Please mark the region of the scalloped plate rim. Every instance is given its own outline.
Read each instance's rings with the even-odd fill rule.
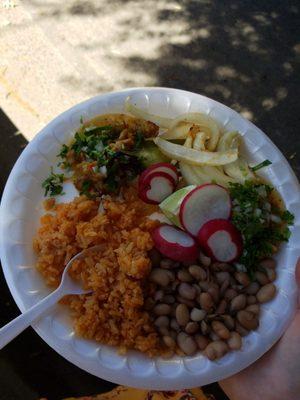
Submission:
[[[180,93],[189,97],[194,96],[200,98],[226,110],[232,115],[244,121],[264,138],[264,141],[270,144],[275,148],[281,160],[289,170],[289,181],[298,186],[298,180],[291,167],[281,152],[273,142],[258,128],[251,122],[247,120],[238,113],[227,106],[221,103],[202,95],[183,90],[177,89],[158,87],[142,87],[138,88],[130,88],[98,95],[94,97],[77,104],[59,115],[47,124],[34,138],[26,147],[21,154],[15,164],[8,178],[2,197],[0,211],[0,252],[2,263],[3,272],[11,293],[20,310],[24,311],[25,307],[22,296],[15,288],[12,277],[13,273],[9,266],[9,262],[5,254],[5,247],[2,243],[3,231],[2,216],[4,205],[9,194],[11,179],[16,173],[22,162],[30,151],[31,144],[36,143],[43,134],[60,122],[65,120],[68,115],[77,111],[83,108],[87,108],[92,104],[105,97],[113,97],[116,95],[150,92],[161,92],[173,94]],[[102,365],[97,361],[97,366],[91,364],[74,351],[70,353],[62,344],[58,338],[50,335],[40,326],[34,325],[33,327],[42,339],[56,351],[65,358],[79,367],[101,378],[121,384],[144,388],[161,389],[165,390],[172,389],[178,389],[192,387],[197,385],[195,373],[192,373],[185,369],[185,375],[181,373],[179,378],[174,381],[171,376],[152,374],[145,377],[137,376],[122,368],[116,372],[117,377],[112,377],[112,370]],[[212,378],[200,384],[207,384],[217,380],[225,378],[243,369],[254,362],[256,360],[250,360],[242,365],[233,367],[229,371],[216,373],[213,380]],[[264,345],[264,349],[259,356],[259,357],[269,349],[278,338],[278,336]],[[292,312],[282,329],[281,335],[292,317]],[[296,203],[299,204],[299,189]],[[46,316],[41,319],[42,323],[46,318]],[[295,302],[294,298],[291,303]]]

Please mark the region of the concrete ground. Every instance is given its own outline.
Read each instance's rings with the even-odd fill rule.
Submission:
[[[300,53],[299,16],[299,5],[298,1],[272,0],[265,2],[258,0],[234,0],[228,1],[194,0],[50,0],[2,0],[0,19],[0,105],[28,140],[32,138],[41,127],[59,113],[80,101],[100,93],[132,86],[167,86],[185,89],[204,94],[225,103],[253,121],[266,132],[285,153],[287,157],[293,157],[300,145],[296,128],[298,121],[298,99],[295,94],[300,85],[295,62]],[[287,139],[295,145],[290,150],[285,147]],[[294,167],[299,171],[295,162]]]

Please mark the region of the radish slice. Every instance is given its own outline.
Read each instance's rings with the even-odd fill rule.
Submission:
[[[158,227],[152,232],[152,237],[156,248],[165,256],[173,260],[178,261],[183,261],[192,262],[196,260],[199,252],[195,239],[185,232],[171,225],[164,224]]]
[[[215,219],[207,222],[203,225],[198,234],[198,241],[201,247],[210,257],[219,262],[233,262],[241,256],[243,248],[243,241],[240,233],[230,221],[223,219]]]
[[[147,175],[145,179],[140,183],[139,188],[139,197],[145,202],[151,204],[158,204],[170,195],[172,194],[175,188],[175,183],[172,177],[168,174],[164,172],[154,172]]]
[[[210,220],[219,218],[224,219],[228,219],[231,214],[231,200],[228,191],[222,186],[215,184],[204,184],[197,187],[186,195],[180,206],[179,216],[181,224],[191,235],[196,236],[203,225],[205,223]]]
[[[178,180],[178,175],[176,167],[169,163],[160,162],[152,165],[142,172],[142,173],[139,178],[139,185],[142,185],[148,174],[156,172],[163,172],[169,174],[175,182],[175,186],[177,184]]]

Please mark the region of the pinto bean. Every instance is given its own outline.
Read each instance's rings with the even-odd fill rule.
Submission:
[[[218,272],[215,274],[217,281],[220,285],[225,281],[228,280],[228,281],[230,280],[230,276],[229,272],[225,271],[223,272]]]
[[[230,282],[229,278],[228,280],[227,278],[226,281],[225,279],[221,285],[220,290],[220,296],[222,296],[223,297],[225,293],[229,286]]]
[[[209,337],[211,340],[212,341],[216,341],[220,340],[220,338],[215,332],[211,331],[209,335]]]
[[[240,294],[231,300],[230,309],[233,312],[241,310],[245,308],[246,304],[246,297],[244,294]]]
[[[204,319],[206,315],[206,311],[197,308],[193,308],[190,314],[190,317],[192,321],[198,322]]]
[[[174,318],[172,318],[170,323],[170,327],[175,331],[178,332],[180,329],[180,327],[176,319]]]
[[[190,283],[194,281],[194,279],[192,275],[186,270],[184,269],[182,269],[177,272],[177,278],[182,282]]]
[[[207,318],[208,321],[213,321],[211,320],[217,319],[215,318],[219,316],[215,313],[210,313],[212,314],[208,314],[206,318]]]
[[[193,286],[188,284],[184,282],[180,284],[178,288],[178,292],[180,296],[189,300],[194,300],[197,294],[196,290]]]
[[[222,357],[226,354],[228,350],[228,346],[227,345],[224,341],[218,340],[219,341],[214,341],[208,344],[204,351],[205,355],[211,360],[214,360]]]
[[[159,330],[159,334],[162,336],[169,336],[170,334],[170,332],[168,328],[166,327],[159,327],[158,330]]]
[[[256,280],[262,285],[267,285],[265,284],[269,283],[269,280],[266,274],[260,271],[256,271],[254,275]]]
[[[211,330],[210,327],[205,320],[202,320],[200,324],[200,327],[203,334],[205,335],[209,334]]]
[[[226,301],[230,301],[238,295],[237,291],[231,288],[230,288],[226,290],[224,294],[224,298]]]
[[[277,275],[275,270],[270,268],[265,268],[265,271],[270,282],[272,282],[276,280]]]
[[[264,303],[269,301],[274,298],[274,297],[276,293],[276,288],[274,284],[272,283],[268,283],[260,288],[260,289],[257,293],[257,298],[260,303]]]
[[[245,310],[253,313],[254,314],[259,315],[260,311],[260,305],[256,303],[257,304],[252,304],[246,307]]]
[[[214,286],[211,286],[207,291],[208,294],[210,294],[214,302],[214,303],[218,303],[219,299],[219,288]]]
[[[193,308],[195,305],[195,301],[186,299],[178,295],[176,296],[176,300],[180,303],[187,305],[189,307]]]
[[[193,276],[194,279],[202,281],[206,280],[207,276],[205,269],[197,265],[191,265],[188,270],[189,270],[190,275]]]
[[[237,319],[240,324],[246,329],[248,330],[252,330],[257,328],[259,323],[258,320],[257,315],[249,311],[243,310],[242,310],[237,313]]]
[[[247,305],[252,305],[257,303],[257,299],[256,296],[252,295],[248,296],[247,297]]]
[[[250,283],[250,279],[247,273],[238,271],[234,275],[234,276],[238,283],[239,283],[244,286],[248,286]]]
[[[198,284],[200,288],[204,291],[207,291],[210,287],[210,283],[207,281],[199,281]]]
[[[232,272],[232,266],[230,264],[218,262],[216,262],[211,265],[212,270],[216,272],[226,271],[228,272]]]
[[[154,268],[150,274],[149,278],[150,280],[151,281],[161,286],[167,286],[170,282],[170,278],[168,274],[168,271],[160,268]]]
[[[174,349],[176,345],[176,341],[170,336],[163,336],[163,341],[166,346],[172,349]]]
[[[189,312],[188,307],[184,304],[179,304],[176,309],[176,319],[178,324],[182,326],[186,326],[189,321]]]
[[[209,293],[201,293],[199,296],[199,301],[200,305],[203,310],[208,311],[213,307],[214,303],[212,297]]]
[[[194,337],[195,342],[196,341],[198,348],[202,351],[206,348],[210,341],[206,336],[200,334],[196,334]]]
[[[175,282],[176,280],[174,272],[170,270],[165,270],[169,277],[170,281],[171,282]]]
[[[202,265],[206,267],[209,267],[211,263],[211,259],[204,254],[205,253],[200,252],[199,255],[199,260]]]
[[[197,322],[188,322],[188,323],[185,328],[185,332],[189,334],[193,334],[197,332],[199,330],[199,326]]]
[[[221,317],[225,325],[229,330],[233,330],[235,326],[235,322],[232,316],[231,316],[227,314],[223,315],[221,316],[223,317]]]
[[[250,295],[256,295],[256,294],[260,288],[261,287],[258,282],[251,282],[246,288],[245,293],[246,293]]]
[[[197,345],[195,341],[192,337],[187,334],[183,332],[180,332],[177,337],[177,343],[180,349],[187,355],[192,355],[196,352],[197,348]]]
[[[243,337],[249,334],[249,331],[240,324],[241,323],[236,322],[235,325],[235,330]]]
[[[156,316],[165,315],[169,315],[171,311],[171,309],[170,305],[162,303],[161,304],[157,304],[153,309],[154,314],[158,315]]]
[[[224,299],[222,299],[218,305],[216,309],[216,313],[219,314],[224,314],[226,312],[227,304],[226,300]]]
[[[202,291],[201,290],[201,289],[198,284],[194,283],[192,285],[195,289],[198,296]]]
[[[230,333],[226,326],[221,322],[219,321],[212,321],[211,326],[213,330],[217,335],[220,339],[225,339],[225,340],[229,339],[230,335]]]
[[[232,350],[238,350],[241,348],[242,344],[242,339],[239,333],[238,333],[234,331],[232,332],[230,332],[230,336],[227,342],[228,347]]]
[[[160,316],[154,321],[154,325],[159,328],[164,327],[168,327],[169,325],[169,318],[166,316]]]

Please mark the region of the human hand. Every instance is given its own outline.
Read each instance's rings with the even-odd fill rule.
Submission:
[[[231,400],[280,400],[284,399],[293,400],[300,400],[300,292],[298,299],[298,307],[293,321],[277,344],[256,362],[252,365],[239,373],[218,383]],[[296,280],[300,290],[300,258],[296,267]]]

